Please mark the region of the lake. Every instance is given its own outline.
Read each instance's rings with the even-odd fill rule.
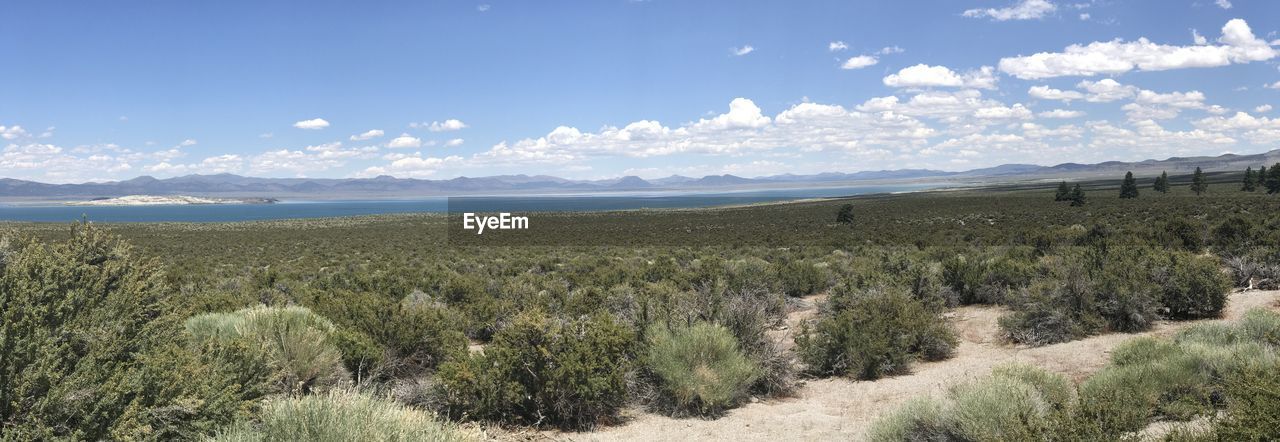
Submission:
[[[81,206],[26,204],[0,204],[0,221],[49,222],[69,222],[85,217],[96,222],[220,222],[353,216],[383,214],[461,211],[481,212],[488,211],[526,212],[547,211],[599,211],[653,208],[693,208],[784,201],[809,198],[833,197],[922,190],[940,187],[940,184],[912,184],[800,189],[777,189],[706,193],[680,192],[650,192],[558,195],[437,197],[409,200],[361,200],[283,201],[273,204],[160,205],[156,206]]]

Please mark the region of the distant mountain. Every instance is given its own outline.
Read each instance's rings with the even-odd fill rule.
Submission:
[[[1140,177],[1150,177],[1166,171],[1173,175],[1188,174],[1198,166],[1206,171],[1235,171],[1280,162],[1280,149],[1264,153],[1247,155],[1229,154],[1213,157],[1181,157],[1133,162],[1110,161],[1094,164],[1065,163],[1052,166],[1025,164],[1009,164],[960,172],[920,169],[865,171],[851,173],[831,172],[808,175],[786,174],[749,178],[726,174],[696,178],[677,175],[649,180],[635,176],[598,180],[574,180],[544,175],[507,175],[429,180],[384,176],[356,179],[266,178],[248,177],[231,174],[191,175],[162,179],[144,175],[123,181],[70,184],[49,184],[0,177],[0,200],[82,200],[137,195],[182,195],[212,197],[323,198],[363,197],[367,198],[457,195],[485,193],[578,192],[602,192],[645,189],[670,190],[689,189],[772,188],[814,185],[852,185],[862,182],[940,182],[973,183],[1118,177],[1130,170]]]

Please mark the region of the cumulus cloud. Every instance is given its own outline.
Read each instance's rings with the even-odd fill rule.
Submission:
[[[1083,116],[1086,114],[1081,111],[1058,109],[1039,113],[1036,115],[1042,118],[1061,119],[1078,118]]]
[[[1094,42],[1087,45],[1070,45],[1062,52],[1043,52],[1027,56],[1002,58],[998,66],[1001,71],[1018,78],[1032,80],[1064,76],[1116,75],[1134,70],[1151,71],[1199,67],[1215,67],[1238,63],[1270,60],[1278,54],[1266,41],[1255,36],[1246,22],[1241,19],[1232,19],[1225,24],[1217,45],[1182,46],[1158,44],[1144,38],[1129,42],[1118,39],[1105,42]]]
[[[1223,9],[1231,9],[1233,5],[1232,4],[1229,0],[1216,0],[1215,3],[1217,6]]]
[[[29,136],[29,133],[20,126],[15,125],[13,126],[6,126],[0,125],[0,138],[7,140],[14,140],[21,137],[25,138]]]
[[[1263,113],[1271,111],[1273,108],[1272,106],[1268,104],[1263,104],[1265,105],[1261,105],[1254,108],[1255,112],[1259,113]]]
[[[1055,89],[1045,86],[1033,86],[1028,91],[1028,95],[1035,98],[1049,100],[1054,100],[1068,102],[1075,100],[1079,100],[1085,98],[1083,93],[1076,91],[1067,91]]]
[[[402,135],[393,139],[386,146],[390,148],[417,148],[422,146],[422,140],[407,134],[400,134]]]
[[[460,138],[455,138],[449,140],[445,142],[445,146],[448,147],[455,147],[460,146],[464,143],[464,139]]]
[[[456,131],[464,129],[470,126],[457,119],[447,119],[443,121],[433,121],[429,123],[410,123],[410,128],[425,128],[432,132],[441,132]]]
[[[435,157],[424,157],[419,153],[415,153],[398,157],[385,166],[375,166],[367,168],[354,176],[359,177],[372,177],[384,175],[390,175],[398,177],[415,178],[426,178],[434,175],[440,170],[447,167],[461,165],[465,160],[459,156]]]
[[[847,59],[841,66],[842,69],[850,70],[859,69],[872,66],[878,63],[878,59],[874,56],[860,55]]]
[[[893,46],[889,46],[881,49],[876,53],[882,55],[897,54],[905,52],[905,49],[895,45]]]
[[[316,130],[326,128],[330,126],[329,122],[321,118],[314,118],[314,119],[298,121],[293,124],[293,127],[301,129]]]
[[[367,140],[384,136],[384,131],[377,129],[373,129],[359,134],[350,136],[350,140],[355,141],[360,141]]]
[[[1278,82],[1263,85],[1264,88],[1273,89],[1280,89],[1280,81],[1276,81]]]
[[[918,64],[900,70],[898,73],[888,75],[881,80],[886,86],[903,88],[938,87],[959,87],[985,89],[995,89],[995,80],[993,67],[984,66],[977,70],[959,74],[944,66],[932,66],[924,64]]]
[[[1057,6],[1047,0],[1023,0],[1004,8],[970,9],[963,12],[962,16],[974,18],[989,18],[996,21],[1021,20],[1039,19],[1051,14],[1057,10]]]
[[[833,41],[828,44],[828,48],[830,52],[842,51],[848,49],[848,47],[846,43],[842,41]]]
[[[745,45],[738,47],[730,48],[730,54],[737,56],[743,56],[748,54],[754,52],[755,48],[750,45]]]
[[[1138,89],[1136,86],[1124,85],[1112,79],[1103,79],[1095,82],[1087,80],[1084,80],[1077,84],[1078,88],[1083,89],[1089,93],[1085,98],[1088,102],[1102,103],[1115,101],[1132,97],[1137,93]]]

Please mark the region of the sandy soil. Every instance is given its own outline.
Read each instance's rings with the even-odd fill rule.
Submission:
[[[1110,334],[1035,349],[1011,345],[1000,341],[997,320],[1004,312],[1001,308],[969,306],[956,309],[947,318],[956,328],[961,340],[956,356],[946,361],[916,364],[912,374],[873,381],[853,381],[845,379],[811,380],[799,389],[798,397],[754,402],[738,408],[715,420],[678,419],[631,410],[625,413],[627,422],[588,433],[531,432],[516,437],[523,439],[551,439],[581,441],[644,440],[655,441],[711,440],[722,441],[832,440],[861,440],[869,425],[910,398],[925,395],[940,397],[949,386],[987,375],[994,366],[1011,361],[1021,361],[1063,374],[1077,382],[1104,366],[1113,347],[1124,340],[1141,335],[1167,335],[1199,321],[1158,323],[1153,330],[1138,334]],[[1223,319],[1232,321],[1251,308],[1264,307],[1279,311],[1280,291],[1245,291],[1232,294]],[[775,336],[789,337],[801,319],[812,315],[816,302],[808,302],[789,314],[786,326],[774,331]]]

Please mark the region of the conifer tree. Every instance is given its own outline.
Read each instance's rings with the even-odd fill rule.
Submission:
[[[1076,184],[1070,193],[1069,197],[1070,205],[1074,207],[1078,206],[1082,206],[1086,204],[1086,199],[1083,191],[1080,185]]]
[[[1280,193],[1280,163],[1277,163],[1269,169],[1265,182],[1265,186],[1268,194]]]
[[[1167,193],[1169,190],[1169,186],[1167,172],[1162,172],[1161,176],[1157,177],[1153,186],[1153,190],[1162,193]]]
[[[1256,179],[1255,174],[1251,167],[1247,167],[1243,179],[1243,184],[1241,190],[1248,192],[1252,192],[1256,190]]]
[[[1120,189],[1120,198],[1127,199],[1137,198],[1139,194],[1139,190],[1135,179],[1131,171],[1126,173]]]
[[[1197,167],[1193,173],[1191,190],[1198,195],[1202,194],[1203,192],[1207,191],[1208,185],[1200,167]]]
[[[1255,175],[1256,181],[1255,188],[1265,188],[1267,179],[1268,170],[1265,164],[1260,167],[1258,171]]]
[[[1070,193],[1070,189],[1065,181],[1062,181],[1057,188],[1054,201],[1066,201]]]

